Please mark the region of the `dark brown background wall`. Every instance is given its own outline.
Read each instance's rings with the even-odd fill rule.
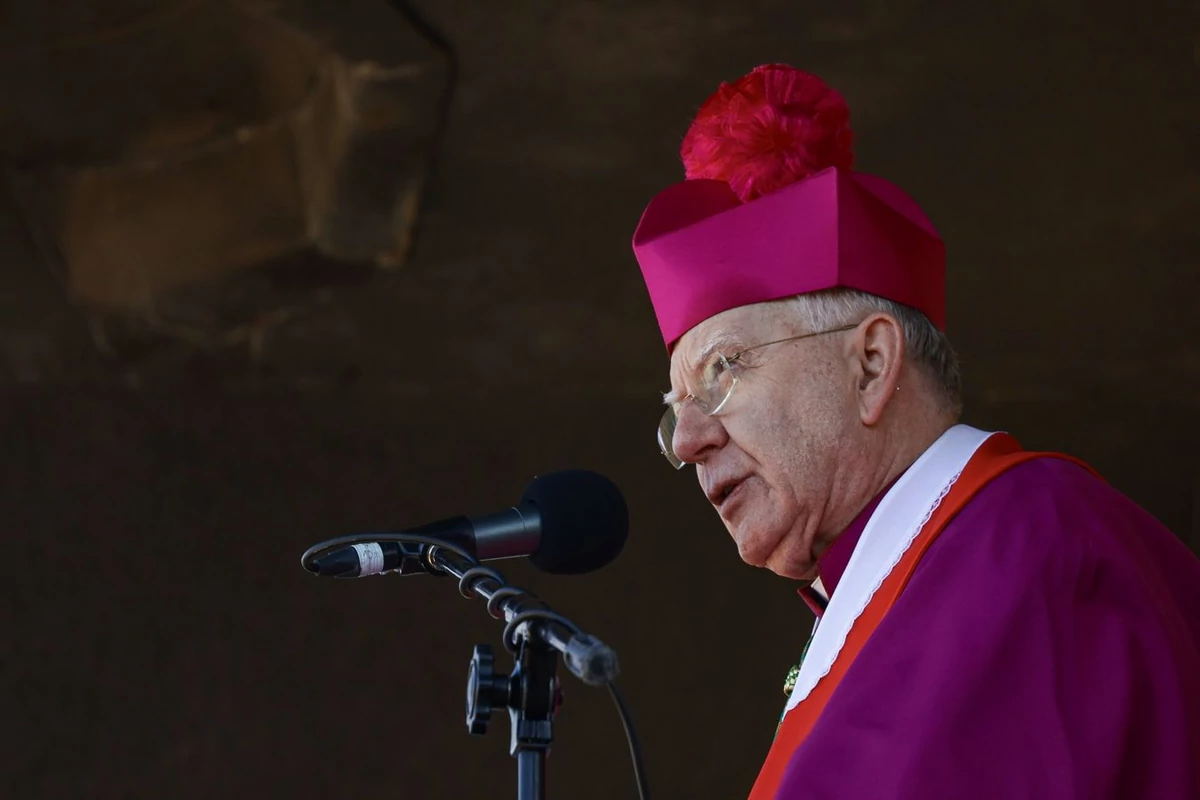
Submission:
[[[607,473],[624,489],[633,515],[629,547],[613,567],[585,578],[550,578],[513,563],[504,570],[616,647],[658,797],[744,797],[775,727],[783,675],[803,643],[811,619],[788,583],[744,566],[687,473],[673,474],[652,441],[667,364],[627,241],[646,200],[680,175],[676,147],[696,106],[719,84],[765,61],[787,61],[819,73],[848,96],[858,134],[858,168],[893,178],[921,202],[949,242],[950,327],[967,371],[967,422],[1012,431],[1033,448],[1064,449],[1084,458],[1193,545],[1200,545],[1200,474],[1195,465],[1200,387],[1197,287],[1197,31],[1194,16],[1167,2],[838,2],[425,2],[420,7],[458,49],[462,72],[415,256],[401,271],[344,289],[316,319],[330,345],[272,370],[195,355],[143,372],[100,360],[6,198],[0,213],[0,324],[9,370],[0,405],[0,498],[5,534],[3,649],[0,661],[0,795],[13,798],[476,797],[511,795],[514,775],[504,719],[485,740],[467,737],[461,717],[466,665],[474,642],[497,643],[499,628],[448,582],[421,578],[328,583],[305,576],[297,561],[305,546],[333,534],[498,509],[515,500],[533,473],[575,465]],[[631,798],[634,788],[619,724],[606,696],[569,679],[550,776],[551,797]]]

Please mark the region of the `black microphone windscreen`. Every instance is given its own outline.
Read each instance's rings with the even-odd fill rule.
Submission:
[[[541,536],[538,549],[529,559],[537,569],[554,574],[582,574],[604,567],[619,555],[627,538],[629,526],[628,510],[621,492],[610,480],[596,473],[583,470],[564,470],[536,477],[526,489],[521,503],[537,507],[541,521]]]

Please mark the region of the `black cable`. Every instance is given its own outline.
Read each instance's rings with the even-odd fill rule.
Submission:
[[[523,590],[508,586],[500,573],[489,568],[478,566],[478,562],[468,557],[468,561],[477,565],[463,572],[459,585],[460,593],[469,598],[479,584],[486,580],[492,580],[496,585],[492,597],[488,602],[489,613],[494,616],[493,606],[501,599],[519,604],[523,601],[517,598],[526,597],[536,602],[541,602],[538,598]],[[626,737],[630,752],[639,799],[650,800],[650,792],[640,742],[635,730],[631,714],[614,681],[608,681],[605,685],[616,706]],[[516,631],[521,624],[535,620],[542,620],[560,625],[575,635],[581,635],[582,631],[574,622],[562,615],[547,608],[536,608],[517,612],[505,627],[501,638],[506,650],[514,654],[517,650]],[[460,555],[462,551],[454,551]]]
[[[476,566],[465,571],[459,582],[459,590],[461,595],[467,599],[473,599],[476,585],[486,579],[491,579],[499,586],[504,586],[503,576],[496,570],[481,566]]]
[[[502,641],[506,649],[511,653],[516,653],[518,649],[516,638],[517,628],[523,623],[539,619],[559,624],[575,635],[583,634],[581,629],[567,618],[555,612],[541,609],[518,612],[506,625],[502,635]]]
[[[368,544],[381,542],[418,544],[427,547],[422,559],[428,563],[428,552],[433,548],[441,548],[452,552],[473,564],[478,563],[466,550],[454,544],[441,539],[412,534],[366,533],[362,534],[353,534],[326,540],[310,547],[302,554],[301,561],[302,567],[307,571],[312,572],[310,561],[322,552],[358,544]],[[437,569],[436,565],[428,564],[432,568]]]
[[[633,726],[632,718],[622,696],[614,683],[610,681],[606,685],[615,704],[626,734],[632,760],[640,800],[649,800],[650,794],[640,743]]]

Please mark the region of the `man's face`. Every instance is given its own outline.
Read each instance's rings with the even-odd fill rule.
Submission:
[[[706,416],[693,401],[682,404],[673,440],[675,453],[683,460],[696,465],[699,483],[731,534],[744,561],[799,580],[814,577],[816,555],[838,531],[828,531],[822,524],[832,505],[839,469],[838,454],[854,447],[858,418],[854,404],[854,383],[845,354],[845,333],[832,334],[771,345],[748,353],[737,366],[739,381],[729,400],[716,416]],[[679,398],[697,390],[705,363],[718,355],[730,356],[743,349],[806,332],[785,305],[761,304],[728,310],[691,329],[678,343],[671,357],[671,391]]]

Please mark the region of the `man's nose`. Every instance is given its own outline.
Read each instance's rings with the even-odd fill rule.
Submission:
[[[705,415],[693,402],[684,402],[678,411],[672,444],[675,455],[686,463],[700,463],[711,453],[719,450],[728,439],[726,430],[718,417]]]

